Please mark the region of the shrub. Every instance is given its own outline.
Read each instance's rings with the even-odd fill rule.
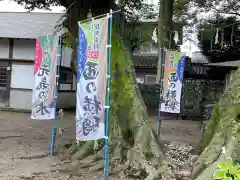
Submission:
[[[240,164],[238,163],[233,163],[233,161],[231,160],[226,161],[228,162],[221,162],[217,164],[218,168],[214,174],[213,179],[214,180],[240,180]]]

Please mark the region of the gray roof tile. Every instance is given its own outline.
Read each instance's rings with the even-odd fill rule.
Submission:
[[[57,23],[57,22],[61,17],[64,13],[47,13],[27,12],[0,12],[0,37],[3,38],[26,38],[33,39],[37,37],[38,36],[46,34],[51,34],[55,31],[55,27]]]
[[[211,63],[206,64],[206,66],[213,67],[213,66],[216,67],[223,67],[234,68],[238,68],[240,65],[240,60],[237,60],[233,61],[227,61],[223,62]]]

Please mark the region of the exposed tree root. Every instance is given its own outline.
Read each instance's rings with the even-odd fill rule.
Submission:
[[[169,177],[174,177],[168,164],[164,157],[162,148],[159,144],[158,141],[155,141],[156,138],[155,133],[147,124],[141,127],[136,137],[136,146],[129,150],[128,155],[129,165],[135,174],[136,176],[136,172],[141,176],[145,176],[144,179],[147,180],[152,180],[158,178],[162,176],[168,177],[169,180],[171,178]]]
[[[111,68],[112,73],[111,90],[111,101],[109,129],[110,133],[109,142],[109,156],[110,174],[118,175],[119,179],[126,177],[134,177],[138,179],[150,180],[163,179],[170,180],[174,175],[163,154],[163,147],[159,139],[153,130],[149,126],[147,110],[141,96],[141,94],[137,86],[135,73],[132,67],[132,62],[130,57],[116,33],[113,33],[113,52]],[[77,161],[78,163],[74,165],[75,167],[75,174],[81,174],[80,171],[84,172],[95,171],[103,171],[103,154],[104,146],[103,141],[98,141],[97,146],[92,140],[79,145],[76,144],[65,152],[70,155],[64,157],[70,157],[72,161]]]
[[[195,152],[200,155],[198,159],[194,164],[194,167],[192,173],[192,178],[199,180],[211,179],[213,174],[217,168],[216,164],[220,161],[227,161],[227,158],[233,158],[236,150],[240,148],[240,143],[239,130],[240,124],[239,120],[240,108],[233,104],[240,104],[240,95],[239,91],[240,87],[240,83],[239,79],[240,75],[240,70],[238,69],[236,73],[228,90],[224,94],[215,108],[212,114],[211,120],[207,124],[207,128],[204,135],[197,148]],[[238,155],[238,161],[240,158]]]
[[[131,178],[150,180],[160,179],[163,176],[169,180],[174,176],[167,162],[164,157],[162,146],[157,140],[155,132],[144,122],[139,125],[137,133],[135,137],[135,144],[132,148],[127,143],[122,140],[118,143],[109,143],[110,155],[110,174],[119,175],[119,177],[125,176]],[[104,147],[100,150],[94,153],[93,152],[93,143],[90,144],[86,142],[84,145],[80,146],[78,151],[72,156],[71,160],[81,160],[74,165],[76,170],[71,173],[71,175],[82,174],[79,172],[88,172],[103,171],[103,153]],[[141,117],[138,118],[142,119]]]
[[[81,146],[80,146],[78,151],[72,155],[73,160],[74,159],[81,160],[83,158],[85,158],[93,154],[94,152],[94,141],[88,141],[85,143]]]

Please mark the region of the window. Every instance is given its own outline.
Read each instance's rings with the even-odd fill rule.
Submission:
[[[59,82],[61,84],[73,84],[73,73],[71,69],[71,68],[60,66],[60,70],[59,75],[60,73]]]
[[[146,75],[145,85],[146,84],[156,84],[156,75]]]
[[[6,88],[7,86],[7,68],[5,67],[0,67],[0,88]]]
[[[143,78],[139,77],[136,78],[137,83],[144,84],[144,76]]]

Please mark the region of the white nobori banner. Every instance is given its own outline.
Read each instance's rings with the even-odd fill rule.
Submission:
[[[102,139],[105,135],[105,112],[106,84],[107,64],[108,50],[107,52],[108,32],[108,16],[102,18],[82,23],[79,23],[78,60],[77,90],[77,97],[76,120],[76,139],[84,141]]]
[[[59,35],[46,35],[37,37],[36,44],[36,54],[34,64],[34,83],[32,99],[32,110],[31,119],[44,120],[50,120],[55,118],[55,110],[56,106],[55,105],[56,85],[56,81],[57,65],[58,59],[57,55],[59,50]]]

